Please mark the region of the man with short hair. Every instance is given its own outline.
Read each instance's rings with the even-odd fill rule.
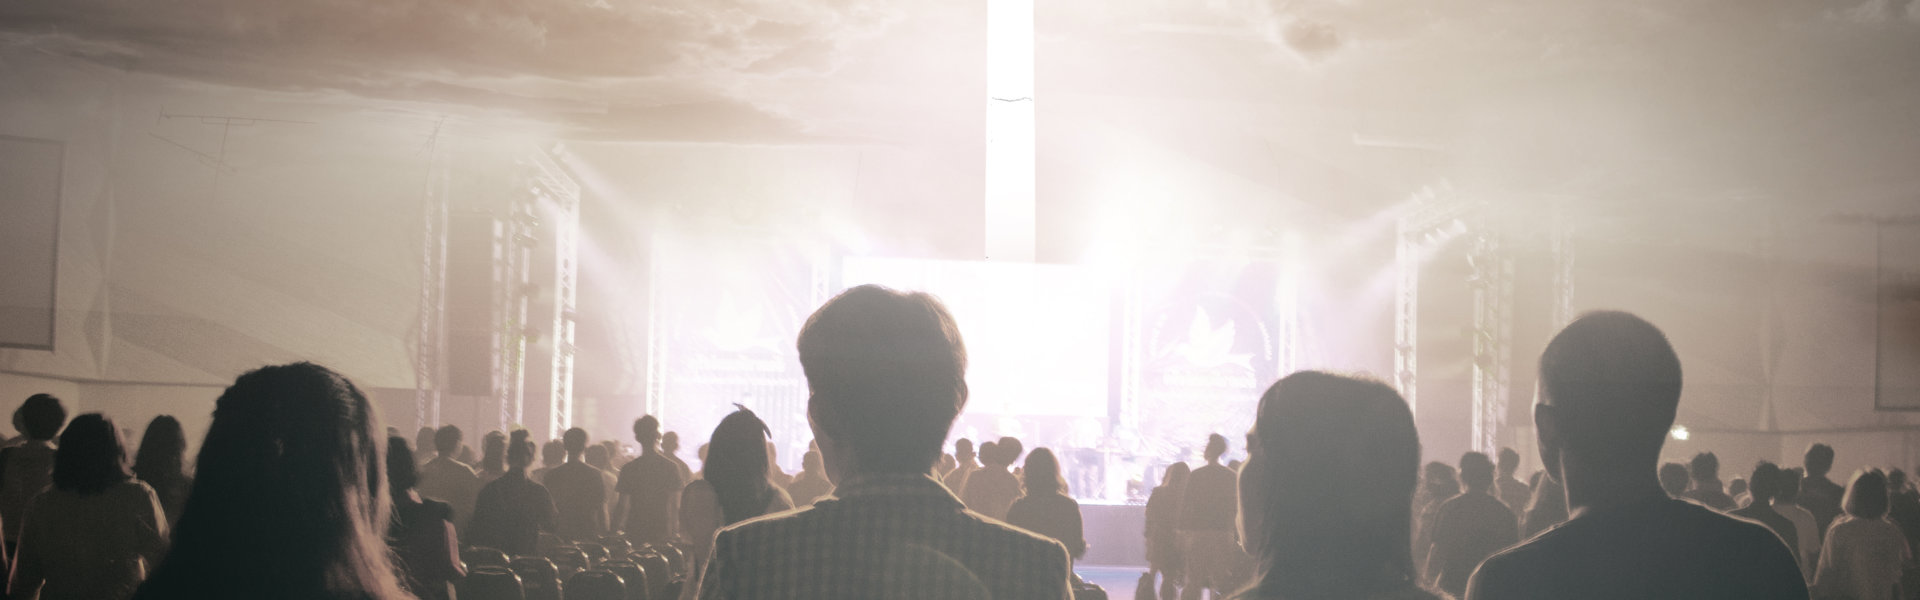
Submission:
[[[660,444],[661,454],[673,463],[679,472],[682,480],[686,482],[692,481],[692,472],[689,465],[677,455],[680,445],[679,435],[674,431],[667,431],[662,435]]]
[[[943,482],[948,489],[958,494],[963,492],[970,474],[981,468],[977,458],[973,442],[967,438],[959,438],[954,444],[957,466],[943,477]]]
[[[1532,494],[1531,487],[1517,479],[1517,474],[1520,464],[1520,454],[1510,447],[1502,447],[1498,453],[1497,478],[1493,488],[1497,497],[1516,517],[1516,524],[1520,514],[1524,512]]]
[[[1666,496],[1655,474],[1662,446],[1676,415],[1682,386],[1681,363],[1663,333],[1652,324],[1625,312],[1608,311],[1585,314],[1553,337],[1539,361],[1539,400],[1533,420],[1544,465],[1564,484],[1572,518],[1484,561],[1469,581],[1466,600],[1717,598],[1805,600],[1809,592],[1789,549],[1766,527],[1724,515],[1693,503]]]
[[[1798,543],[1796,550],[1796,558],[1800,561],[1803,577],[1811,582],[1820,552],[1821,536],[1814,518],[1810,512],[1797,504],[1803,476],[1799,468],[1782,469],[1781,484],[1772,504],[1772,508],[1793,523]]]
[[[1808,449],[1802,458],[1805,472],[1798,501],[1799,505],[1806,509],[1814,516],[1822,538],[1834,519],[1841,514],[1841,502],[1846,490],[1842,486],[1830,480],[1828,475],[1835,459],[1835,451],[1825,443],[1814,443]]]
[[[1191,472],[1181,503],[1176,528],[1186,562],[1185,571],[1186,579],[1181,598],[1188,600],[1199,599],[1204,590],[1212,589],[1215,599],[1233,591],[1235,584],[1231,570],[1241,558],[1236,534],[1238,515],[1238,475],[1219,461],[1229,448],[1223,435],[1210,433],[1204,453],[1207,464]]]
[[[1755,467],[1748,480],[1751,499],[1747,505],[1738,509],[1728,511],[1730,515],[1754,521],[1766,526],[1777,534],[1789,550],[1796,550],[1799,546],[1797,533],[1792,522],[1783,515],[1773,509],[1772,502],[1777,497],[1782,473],[1778,466],[1768,461],[1760,461]]]
[[[1460,459],[1459,474],[1466,491],[1443,502],[1437,511],[1431,535],[1432,545],[1425,572],[1443,590],[1456,597],[1464,594],[1468,579],[1472,572],[1486,557],[1517,542],[1519,533],[1518,520],[1514,512],[1492,494],[1495,465],[1484,453],[1468,452]]]
[[[1737,508],[1737,504],[1733,498],[1723,490],[1723,485],[1718,476],[1719,463],[1716,455],[1711,452],[1702,452],[1695,455],[1689,463],[1689,471],[1692,477],[1691,488],[1687,493],[1687,497],[1708,507],[1724,512]]]
[[[471,466],[456,459],[463,442],[463,432],[455,425],[445,425],[434,433],[433,444],[438,455],[420,467],[420,480],[415,490],[422,496],[446,502],[452,507],[453,521],[457,528],[464,530],[472,514],[480,487],[479,478]]]
[[[544,484],[549,490],[556,512],[555,533],[565,539],[573,541],[592,541],[607,531],[607,490],[600,470],[584,462],[589,434],[584,429],[576,427],[565,431],[561,440],[565,453],[566,462],[547,471]]]
[[[0,451],[0,465],[4,470],[0,483],[0,523],[8,550],[5,555],[18,557],[12,551],[17,543],[25,511],[32,500],[52,484],[51,478],[56,452],[55,440],[66,422],[67,413],[60,399],[51,394],[33,394],[19,407],[19,424],[25,441]]]
[[[529,478],[535,482],[544,484],[545,475],[555,468],[564,463],[566,455],[563,441],[559,439],[551,439],[542,446],[541,453],[542,467],[530,471]]]
[[[1691,476],[1686,466],[1676,462],[1669,462],[1661,465],[1658,471],[1658,478],[1665,493],[1674,498],[1687,498],[1687,492],[1690,486]]]
[[[633,433],[642,453],[621,468],[617,485],[619,496],[612,519],[636,546],[647,543],[672,542],[677,523],[678,500],[685,483],[677,467],[661,453],[659,443],[661,435],[658,418],[646,414],[633,423]]]
[[[966,400],[965,351],[956,325],[940,301],[925,293],[902,293],[869,284],[850,289],[827,302],[807,320],[798,337],[799,359],[811,390],[807,414],[829,476],[838,487],[834,495],[800,510],[747,520],[720,530],[698,593],[703,600],[783,598],[1066,600],[1070,598],[1068,553],[1060,543],[971,513],[930,472],[945,437]]]

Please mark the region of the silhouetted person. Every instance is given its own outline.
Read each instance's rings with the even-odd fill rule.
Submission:
[[[1732,510],[1737,507],[1732,497],[1723,490],[1718,474],[1719,463],[1716,455],[1710,452],[1704,452],[1694,455],[1689,464],[1689,471],[1692,478],[1691,485],[1686,497],[1706,506],[1723,512]]]
[[[67,413],[59,399],[49,394],[35,394],[27,399],[19,409],[19,424],[25,440],[16,445],[0,450],[0,530],[4,531],[7,556],[14,556],[24,511],[33,498],[50,485],[55,452],[54,441],[66,421]]]
[[[462,443],[463,434],[457,426],[445,425],[436,430],[433,442],[437,450],[437,456],[421,466],[416,490],[424,497],[445,502],[453,509],[453,522],[458,526],[464,526],[470,522],[481,483],[471,466],[457,459]]]
[[[1456,596],[1463,595],[1471,572],[1487,557],[1518,542],[1519,526],[1516,514],[1492,494],[1494,464],[1481,452],[1469,452],[1462,456],[1459,469],[1460,478],[1465,487],[1464,492],[1440,504],[1431,531],[1432,544],[1427,563],[1426,576],[1445,592]]]
[[[187,443],[181,424],[173,416],[159,415],[150,421],[143,435],[133,466],[134,475],[153,489],[160,501],[169,524],[176,522],[192,487],[192,477],[186,473],[184,455]]]
[[[935,465],[932,473],[936,478],[944,481],[944,477],[958,467],[958,460],[952,454],[943,453],[939,458]]]
[[[1691,476],[1686,466],[1676,462],[1668,462],[1661,465],[1658,471],[1658,478],[1663,491],[1673,498],[1686,498],[1691,484]]]
[[[1384,383],[1304,370],[1283,378],[1262,395],[1238,486],[1245,548],[1256,558],[1258,575],[1242,597],[1251,600],[1339,599],[1413,600],[1434,598],[1418,586],[1410,551],[1412,501],[1420,462],[1420,445],[1410,409],[1398,394]]]
[[[1563,483],[1573,518],[1483,562],[1469,584],[1467,600],[1623,598],[1807,598],[1807,589],[1789,550],[1764,526],[1723,515],[1693,503],[1667,497],[1656,479],[1660,450],[1674,420],[1682,387],[1681,364],[1661,330],[1632,314],[1608,311],[1585,314],[1554,336],[1539,361],[1539,403],[1535,408],[1535,430],[1544,465]]]
[[[1520,463],[1520,454],[1511,448],[1504,447],[1498,452],[1497,471],[1497,478],[1493,489],[1497,498],[1516,516],[1516,524],[1519,515],[1524,511],[1531,498],[1532,490],[1527,484],[1517,479],[1517,473]]]
[[[797,511],[736,524],[720,531],[698,596],[706,600],[778,598],[1070,599],[1068,555],[1060,543],[972,513],[929,473],[951,426],[966,400],[966,354],[957,326],[941,303],[925,293],[902,294],[879,286],[854,287],[833,298],[811,316],[798,335],[798,355],[809,386],[808,418],[829,474],[838,487],[834,496]]]
[[[1825,538],[1813,586],[1817,599],[1888,600],[1897,598],[1902,566],[1911,558],[1910,548],[1899,529],[1885,519],[1889,498],[1885,475],[1877,469],[1869,469],[1855,475],[1844,498],[1844,515],[1834,521]]]
[[[1832,521],[1842,513],[1842,498],[1846,490],[1828,478],[1835,456],[1834,450],[1826,444],[1816,443],[1810,446],[1803,456],[1804,475],[1798,503],[1812,513],[1823,536],[1829,529]]]
[[[606,473],[586,463],[585,458],[588,448],[588,432],[575,426],[562,434],[565,462],[547,473],[544,484],[547,488],[556,509],[556,534],[569,541],[592,541],[610,531],[608,527],[607,499],[612,492]]]
[[[673,462],[661,454],[659,444],[660,432],[658,419],[649,414],[636,420],[631,428],[642,453],[622,467],[619,473],[616,489],[619,499],[613,514],[614,521],[634,544],[667,542],[672,540],[678,513],[677,503],[685,483]]]
[[[1726,489],[1726,493],[1731,499],[1735,506],[1746,506],[1750,498],[1747,480],[1743,478],[1736,477],[1728,482]]]
[[[777,447],[770,439],[764,444],[768,464],[767,478],[771,484],[784,490],[792,482],[792,476],[786,473],[779,465]]]
[[[1543,475],[1534,487],[1535,493],[1522,519],[1522,539],[1529,539],[1541,532],[1566,521],[1569,517],[1565,487],[1555,477]]]
[[[1191,599],[1199,598],[1203,591],[1211,588],[1216,598],[1225,595],[1233,584],[1230,570],[1238,559],[1239,548],[1236,535],[1237,505],[1237,473],[1222,465],[1220,460],[1227,450],[1226,438],[1217,434],[1210,434],[1204,453],[1207,464],[1191,472],[1180,506],[1180,517],[1177,524],[1186,564],[1182,598]]]
[[[705,559],[710,552],[715,532],[725,526],[759,516],[792,509],[793,503],[786,493],[769,480],[769,456],[765,445],[771,435],[765,424],[750,410],[741,407],[722,419],[715,429],[709,443],[709,459],[703,464],[704,478],[686,484],[680,502],[681,531],[693,547],[693,555]]]
[[[803,456],[803,467],[801,472],[787,490],[795,506],[809,506],[819,499],[833,492],[833,485],[824,470],[824,464],[818,450],[809,450]]]
[[[499,477],[483,486],[476,500],[474,516],[469,531],[469,540],[472,545],[494,548],[515,556],[537,554],[540,531],[555,530],[555,509],[548,490],[528,477],[528,468],[532,463],[535,450],[526,430],[518,429],[511,434],[506,450],[508,470]]]
[[[1010,469],[1024,451],[1021,441],[1011,437],[1002,437],[992,445],[991,451],[982,456],[983,465],[981,469],[968,476],[963,496],[966,506],[971,510],[998,520],[1005,520],[1008,509],[1021,493],[1019,479]]]
[[[409,590],[423,599],[444,600],[452,597],[451,584],[466,575],[466,568],[460,557],[460,543],[452,518],[452,509],[447,503],[421,498],[414,488],[418,482],[416,464],[412,451],[403,438],[390,436],[387,447],[386,465],[393,503],[388,539]]]
[[[610,460],[608,447],[604,444],[594,444],[587,447],[584,454],[584,462],[600,471],[601,477],[606,494],[606,508],[608,517],[607,526],[610,533],[617,532],[615,511],[619,497],[617,490],[618,479],[617,470],[613,468]]]
[[[476,474],[482,487],[505,474],[509,468],[507,455],[508,445],[508,435],[496,429],[483,435],[481,447],[482,454],[479,462],[475,467]]]
[[[552,469],[559,466],[565,462],[566,453],[563,440],[558,439],[552,439],[541,445],[540,457],[542,467],[529,471],[529,478],[538,483],[545,485],[545,476]]]
[[[439,456],[435,442],[437,431],[434,427],[422,426],[417,430],[412,447],[416,462],[416,475],[419,467]]]
[[[235,599],[288,598],[337,600],[406,599],[414,597],[403,589],[384,538],[389,526],[390,504],[381,431],[373,405],[348,379],[311,362],[262,368],[243,375],[220,396],[197,458],[194,487],[165,558],[135,596],[144,599]]]
[[[1084,538],[1083,521],[1078,502],[1067,495],[1067,487],[1057,459],[1050,449],[1039,448],[1028,454],[1023,471],[1025,494],[1010,507],[1007,519],[1009,524],[1046,536],[1062,543],[1068,550],[1071,557],[1077,559],[1083,556],[1087,545]]]
[[[661,454],[673,463],[679,472],[683,482],[692,480],[692,471],[689,465],[676,455],[680,447],[679,435],[674,431],[667,431],[662,435],[660,445]]]
[[[7,595],[14,598],[30,598],[37,592],[42,600],[110,600],[130,597],[165,548],[167,528],[164,512],[152,488],[132,476],[119,432],[111,420],[96,412],[77,416],[61,436],[52,471],[52,487],[32,500],[26,511]]]
[[[1799,468],[1782,469],[1779,489],[1772,504],[1773,510],[1789,520],[1794,526],[1797,540],[1796,557],[1801,566],[1803,576],[1807,581],[1812,581],[1818,558],[1821,538],[1816,522],[1811,513],[1797,504],[1797,498],[1801,487],[1802,475]]]
[[[1920,540],[1920,491],[1915,490],[1905,472],[1899,469],[1892,469],[1887,476],[1890,501],[1887,518],[1899,528],[1911,547],[1916,540]]]
[[[963,493],[969,475],[982,467],[977,460],[974,443],[966,438],[959,438],[954,444],[956,463],[956,467],[942,478],[947,488],[957,494]]]
[[[1799,540],[1792,521],[1773,509],[1772,505],[1781,482],[1782,472],[1774,463],[1762,461],[1756,465],[1749,479],[1751,500],[1746,506],[1728,512],[1732,515],[1761,523],[1776,533],[1787,548],[1795,553],[1796,565],[1800,564],[1798,558]]]
[[[1177,587],[1184,575],[1184,560],[1177,533],[1177,522],[1180,512],[1180,505],[1191,471],[1189,466],[1183,462],[1176,462],[1166,468],[1162,483],[1151,491],[1145,510],[1144,538],[1151,575],[1165,576],[1159,588],[1161,597],[1173,600]]]

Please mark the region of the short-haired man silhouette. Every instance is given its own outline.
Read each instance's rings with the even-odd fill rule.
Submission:
[[[1527,485],[1516,477],[1520,464],[1520,454],[1510,447],[1503,447],[1498,451],[1497,470],[1497,478],[1494,485],[1495,494],[1516,517],[1524,512],[1533,490]]]
[[[1658,478],[1663,489],[1670,497],[1679,498],[1685,498],[1691,481],[1691,476],[1688,469],[1685,465],[1675,462],[1667,462],[1660,466],[1658,472]]]
[[[1748,478],[1751,500],[1747,506],[1729,511],[1730,515],[1758,522],[1773,530],[1790,550],[1795,550],[1797,558],[1798,540],[1793,522],[1772,508],[1772,502],[1778,495],[1784,474],[1778,466],[1768,461],[1760,461]]]
[[[1060,543],[969,512],[930,472],[951,426],[967,398],[965,350],[955,321],[939,301],[925,293],[905,293],[865,284],[836,295],[809,318],[798,336],[799,359],[809,386],[808,419],[836,493],[809,508],[743,521],[719,531],[698,595],[705,600],[777,598],[1070,599],[1068,551]]]
[[[1672,598],[1806,599],[1809,591],[1789,549],[1768,529],[1665,494],[1656,476],[1661,447],[1676,415],[1682,384],[1680,361],[1663,333],[1653,325],[1629,313],[1608,311],[1585,314],[1557,334],[1540,357],[1540,399],[1535,411],[1536,432],[1544,465],[1565,484],[1572,518],[1484,561],[1470,580],[1466,600]]]
[[[1725,512],[1737,508],[1737,503],[1723,488],[1719,475],[1719,462],[1716,455],[1711,452],[1702,452],[1695,455],[1689,462],[1689,470],[1691,477],[1691,487],[1687,493],[1687,497],[1713,509]]]
[[[1480,562],[1490,555],[1518,542],[1519,524],[1517,515],[1492,494],[1495,466],[1484,453],[1468,451],[1460,460],[1459,475],[1466,491],[1443,502],[1437,511],[1431,534],[1432,545],[1426,570],[1428,577],[1437,582],[1440,589],[1456,597],[1463,594],[1469,577]]]
[[[610,515],[610,523],[616,525],[635,545],[673,541],[680,493],[686,482],[673,462],[664,456],[659,445],[661,437],[659,420],[651,414],[635,420],[632,430],[642,453],[620,468],[616,486],[618,497]]]
[[[445,425],[435,431],[433,438],[436,455],[420,467],[418,476],[420,480],[415,489],[422,496],[448,503],[452,509],[452,521],[459,530],[465,529],[474,510],[478,492],[481,486],[478,476],[472,467],[456,458],[463,443],[463,432],[456,425]]]
[[[1846,489],[1827,478],[1836,456],[1833,448],[1823,443],[1815,443],[1808,448],[1803,457],[1804,475],[1797,503],[1813,515],[1822,538],[1833,520],[1842,513],[1842,499]]]

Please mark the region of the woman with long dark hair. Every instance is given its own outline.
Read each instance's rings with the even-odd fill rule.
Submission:
[[[1418,586],[1411,555],[1411,509],[1421,450],[1410,409],[1396,391],[1381,382],[1303,370],[1280,380],[1262,395],[1253,432],[1249,436],[1249,457],[1239,476],[1243,545],[1257,560],[1255,581],[1238,596],[1249,599],[1430,599],[1435,597]]]
[[[466,571],[459,555],[460,547],[456,531],[452,523],[453,513],[450,504],[420,497],[415,489],[418,479],[414,454],[403,437],[389,437],[386,461],[393,500],[392,522],[389,530],[390,542],[406,579],[408,588],[424,600],[444,600],[452,597],[451,586],[453,581],[465,576]]]
[[[176,522],[192,486],[192,477],[186,472],[184,456],[187,442],[182,426],[175,417],[160,414],[150,421],[143,435],[133,465],[133,474],[152,488],[158,496],[169,524]]]
[[[166,558],[139,591],[138,598],[273,598],[351,600],[413,599],[402,587],[385,542],[390,506],[381,426],[367,398],[350,380],[325,367],[305,362],[261,368],[243,375],[218,398],[212,421],[197,458],[195,482]]]
[[[1024,464],[1023,475],[1025,494],[1010,507],[1007,520],[1009,524],[1052,538],[1066,546],[1072,558],[1077,559],[1085,555],[1086,545],[1079,503],[1067,495],[1067,488],[1057,459],[1050,449],[1042,447],[1029,453]]]
[[[507,435],[495,429],[484,435],[482,441],[482,457],[475,470],[482,486],[497,479],[506,473],[509,468],[508,461],[508,439]]]
[[[134,479],[128,469],[125,447],[112,420],[96,412],[75,417],[61,436],[53,464],[51,488],[34,498],[26,512],[8,594],[17,598],[31,597],[37,591],[43,600],[117,599],[131,597],[152,563],[164,552],[167,527],[159,501],[150,486]]]
[[[703,560],[708,555],[716,530],[746,519],[791,509],[793,504],[787,493],[770,482],[766,443],[770,436],[769,428],[750,410],[739,406],[736,411],[723,418],[713,432],[703,467],[704,477],[689,483],[683,488],[680,510],[682,531],[694,547],[692,555]]]
[[[469,540],[475,545],[494,548],[515,556],[536,554],[538,548],[539,532],[555,530],[556,512],[548,489],[529,478],[528,469],[534,460],[535,446],[523,428],[513,432],[505,448],[507,471],[482,488],[476,500],[473,519],[469,529]]]

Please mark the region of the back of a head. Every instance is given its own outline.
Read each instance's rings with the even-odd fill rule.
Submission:
[[[1775,464],[1768,461],[1759,461],[1748,478],[1748,492],[1755,504],[1765,504],[1776,497],[1781,484],[1782,470]]]
[[[494,471],[504,471],[507,465],[508,435],[498,430],[493,430],[483,435],[481,449],[482,453],[480,462],[483,469]]]
[[[61,435],[52,470],[52,484],[54,489],[88,495],[100,493],[115,484],[128,480],[132,476],[127,466],[125,449],[119,432],[111,419],[99,413],[87,413],[75,418]]]
[[[957,325],[942,303],[926,293],[904,293],[874,285],[863,285],[843,291],[812,314],[797,337],[798,356],[810,388],[809,416],[822,433],[850,449],[853,463],[866,472],[917,473],[928,471],[940,453],[940,446],[968,397],[965,381],[966,353]]]
[[[1457,470],[1452,466],[1440,461],[1434,461],[1426,464],[1421,475],[1421,479],[1429,496],[1436,500],[1444,500],[1458,494],[1460,486]]]
[[[956,459],[966,459],[974,456],[975,450],[973,442],[967,438],[959,438],[954,444]]]
[[[632,431],[636,441],[642,445],[643,449],[655,447],[660,437],[660,423],[657,417],[650,415],[645,415],[635,420],[632,426]]]
[[[1177,492],[1184,489],[1192,468],[1184,462],[1176,462],[1168,467],[1163,478],[1163,482],[1169,489]]]
[[[415,464],[414,454],[403,437],[394,436],[387,439],[386,465],[389,485],[395,497],[413,488],[418,482],[418,476]]]
[[[1592,464],[1604,464],[1627,468],[1652,468],[1675,416],[1682,386],[1681,363],[1665,335],[1654,325],[1628,312],[1602,311],[1584,314],[1558,333],[1542,353],[1539,367],[1542,402],[1563,418],[1557,420],[1565,450],[1576,454]]]
[[[152,483],[166,478],[183,476],[184,472],[184,454],[187,442],[182,426],[176,418],[168,415],[160,415],[151,420],[142,436],[134,463],[133,471],[140,479]]]
[[[1464,454],[1460,460],[1459,475],[1462,484],[1470,491],[1486,491],[1493,485],[1495,465],[1492,460],[1484,453],[1470,451]]]
[[[1701,452],[1692,457],[1689,464],[1689,471],[1695,481],[1704,482],[1715,482],[1719,480],[1718,468],[1719,464],[1716,454],[1709,452]]]
[[[672,453],[677,452],[679,445],[679,437],[676,431],[667,431],[661,435],[661,448],[663,452]]]
[[[562,444],[567,456],[579,456],[585,453],[589,436],[585,429],[575,427],[564,431],[562,438]]]
[[[27,399],[19,409],[20,425],[23,434],[30,439],[39,440],[51,440],[58,435],[67,418],[67,412],[59,399],[49,394],[34,394]]]
[[[463,432],[455,425],[446,425],[439,428],[434,434],[433,443],[439,456],[451,460],[456,458],[463,442]]]
[[[1513,477],[1519,468],[1520,460],[1520,454],[1511,447],[1503,447],[1499,450],[1497,464],[1499,477]]]
[[[602,445],[596,444],[586,447],[584,454],[584,462],[594,467],[605,470],[611,470],[611,465],[607,448]]]
[[[1866,469],[1856,473],[1847,487],[1843,502],[1843,507],[1846,514],[1859,519],[1880,519],[1887,514],[1890,503],[1889,491],[1886,475],[1878,469]]]
[[[297,363],[262,368],[240,376],[219,398],[198,458],[194,487],[180,517],[167,558],[150,576],[141,597],[409,597],[397,583],[384,539],[389,507],[381,427],[368,399],[348,379],[320,365]]]
[[[766,425],[751,411],[742,407],[724,417],[714,430],[709,446],[708,458],[703,465],[704,478],[713,486],[727,524],[760,515],[766,505],[771,488],[767,478],[770,463],[765,448],[770,433]]]
[[[1815,443],[1810,446],[1804,455],[1803,464],[1807,477],[1825,477],[1829,472],[1836,457],[1833,448],[1823,443]]]
[[[543,465],[548,466],[557,466],[563,462],[566,455],[566,451],[563,440],[557,439],[550,439],[546,443],[542,444],[540,453]]]
[[[1797,503],[1803,480],[1803,474],[1800,468],[1788,468],[1781,471],[1780,482],[1775,498],[1779,503]]]
[[[1251,443],[1257,447],[1241,475],[1242,514],[1247,523],[1248,548],[1261,562],[1258,588],[1262,597],[1304,597],[1361,596],[1414,580],[1410,554],[1411,502],[1420,463],[1420,446],[1411,411],[1397,392],[1381,382],[1306,370],[1285,377],[1262,394]]]
[[[422,426],[417,431],[411,447],[417,449],[419,453],[431,451],[437,451],[436,439],[437,431],[434,427]]]
[[[979,460],[986,466],[993,466],[1000,456],[995,442],[991,441],[987,441],[980,444],[977,452]]]
[[[1023,465],[1025,487],[1028,495],[1061,494],[1066,493],[1066,485],[1057,459],[1051,450],[1043,447],[1029,453]]]
[[[1018,461],[1025,452],[1023,443],[1015,437],[1003,437],[995,442],[996,451],[999,455],[998,463],[1004,466],[1010,466]]]
[[[813,473],[821,473],[823,468],[822,458],[818,450],[809,450],[803,454],[803,471]]]
[[[515,429],[511,433],[505,446],[506,460],[509,468],[516,469],[522,469],[531,465],[533,461],[535,452],[535,444],[530,439],[530,432],[525,429]]]
[[[1204,455],[1207,461],[1212,462],[1224,455],[1228,449],[1228,444],[1226,439],[1222,434],[1214,433],[1209,435],[1207,443],[1204,450]]]
[[[1691,482],[1691,475],[1686,466],[1675,462],[1669,462],[1661,465],[1658,472],[1658,476],[1662,488],[1669,496],[1678,498],[1686,492]]]

